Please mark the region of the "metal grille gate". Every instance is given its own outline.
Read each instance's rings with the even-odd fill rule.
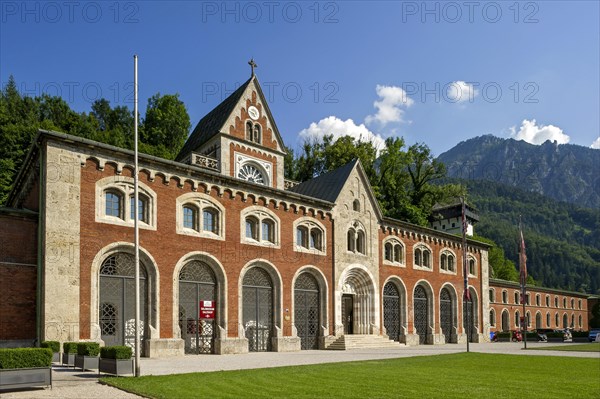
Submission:
[[[244,277],[243,284],[243,323],[245,332],[245,336],[249,342],[249,351],[254,352],[267,351],[271,351],[271,339],[273,319],[273,291],[272,282],[267,272],[260,267],[254,267],[249,270]]]
[[[383,295],[384,321],[384,326],[389,337],[391,339],[395,341],[399,341],[400,327],[400,297],[399,292],[395,284],[389,281],[384,287]]]
[[[426,342],[428,326],[428,298],[424,288],[419,285],[415,288],[414,295],[414,323],[416,331],[419,336],[419,344],[425,344]]]
[[[122,345],[130,346],[135,352],[135,260],[133,255],[122,253],[118,253],[107,258],[103,263],[100,270],[100,298],[99,315],[101,338],[107,346]],[[140,262],[140,333],[143,351],[144,345],[146,320],[148,320],[147,297],[147,281],[145,267]]]
[[[475,327],[474,322],[474,308],[472,299],[463,301],[463,325],[465,330],[467,334],[467,338],[469,342],[473,342],[473,331]],[[467,320],[467,313],[469,318]],[[466,321],[469,320],[469,323]]]
[[[301,340],[301,350],[312,349],[318,349],[318,338],[320,322],[320,309],[319,288],[316,279],[308,273],[301,273],[296,280],[294,288],[294,321],[297,332]]]
[[[443,288],[440,295],[440,319],[442,332],[445,336],[445,342],[448,343],[450,342],[453,329],[453,316],[452,301],[451,296],[447,288]]]
[[[179,324],[185,344],[185,353],[190,354],[209,354],[214,352],[214,345],[215,321],[199,319],[200,307],[200,301],[214,301],[216,297],[216,280],[213,272],[209,265],[199,261],[191,261],[184,266],[179,275]]]

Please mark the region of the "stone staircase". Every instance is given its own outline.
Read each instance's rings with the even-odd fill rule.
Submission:
[[[353,349],[376,348],[398,348],[401,344],[380,335],[365,335],[353,334],[351,335],[343,335],[327,347],[328,350],[346,350]]]

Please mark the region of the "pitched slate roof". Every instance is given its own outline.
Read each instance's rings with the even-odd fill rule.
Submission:
[[[331,202],[335,202],[354,168],[359,161],[355,160],[330,172],[328,172],[317,177],[306,181],[288,190],[289,191],[315,198]]]
[[[181,161],[190,153],[199,147],[217,134],[232,112],[248,86],[252,80],[252,76],[228,97],[199,121],[195,128],[186,141],[183,147],[177,156],[175,161]]]

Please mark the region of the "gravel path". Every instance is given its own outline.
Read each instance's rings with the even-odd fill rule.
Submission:
[[[430,345],[413,347],[398,345],[398,348],[378,348],[341,351],[324,351],[320,350],[283,353],[268,352],[230,355],[209,355],[201,356],[189,355],[182,357],[158,359],[149,359],[143,358],[140,364],[142,375],[160,375],[182,373],[261,368],[324,363],[380,359],[420,356],[466,352],[466,344],[451,345],[434,346]],[[0,398],[5,399],[19,398],[24,399],[46,398],[85,399],[116,399],[139,398],[139,396],[127,393],[98,383],[97,372],[84,372],[56,365],[53,369],[53,389],[48,388],[32,389],[9,392],[0,392]],[[600,359],[600,352],[576,352],[535,350],[535,348],[558,345],[573,345],[564,343],[527,343],[531,350],[523,351],[523,343],[500,343],[470,344],[470,350],[474,352],[525,355],[562,356]]]

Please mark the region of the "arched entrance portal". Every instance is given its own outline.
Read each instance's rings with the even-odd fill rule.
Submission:
[[[448,288],[442,288],[440,295],[440,320],[442,333],[444,334],[446,343],[450,343],[452,337],[454,324],[453,307],[452,298]]]
[[[395,341],[399,341],[400,336],[401,318],[401,302],[400,293],[395,283],[390,281],[385,284],[383,292],[383,309],[384,327],[389,338]]]
[[[182,336],[185,342],[185,353],[199,354],[202,353],[213,353],[214,349],[215,321],[199,319],[200,315],[200,301],[216,301],[216,278],[210,266],[203,262],[195,260],[187,263],[182,269],[179,274],[179,324]]]
[[[348,267],[342,274],[340,279],[341,285],[341,293],[340,302],[341,308],[340,317],[340,321],[343,326],[344,334],[372,334],[372,326],[380,325],[377,310],[379,306],[376,298],[373,281],[369,273],[361,267]]]
[[[126,345],[135,350],[135,260],[133,255],[126,253],[117,253],[105,259],[100,269],[99,319],[100,323],[101,337],[106,346]],[[150,301],[148,297],[148,280],[145,266],[140,261],[140,332],[143,352],[144,346],[143,342],[147,338],[148,305]]]
[[[414,292],[414,321],[415,331],[419,337],[419,344],[426,344],[429,326],[428,319],[429,321],[429,299],[426,291],[422,285],[416,285]]]
[[[245,336],[249,342],[249,351],[254,352],[267,351],[271,351],[271,340],[273,325],[273,283],[268,273],[260,267],[252,267],[245,275],[243,281],[243,324],[245,332]]]
[[[475,291],[471,288],[469,288],[469,298],[463,298],[463,328],[467,335],[467,339],[471,342],[477,342],[478,324],[478,312],[477,297]]]
[[[314,276],[307,272],[304,272],[297,277],[294,287],[294,321],[297,331],[298,336],[301,340],[301,350],[312,349],[318,349],[318,338],[320,322],[320,295],[318,282]]]

